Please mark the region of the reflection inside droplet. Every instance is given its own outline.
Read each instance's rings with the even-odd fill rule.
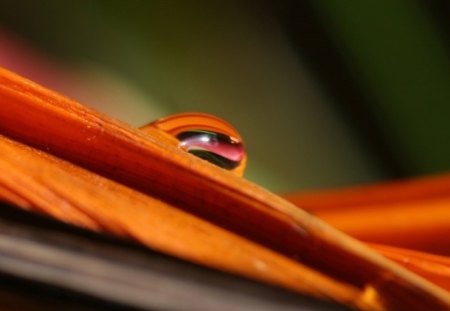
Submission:
[[[244,150],[242,144],[231,137],[223,134],[209,131],[193,130],[189,131],[183,132],[176,136],[180,141],[180,147],[197,156],[223,168],[231,170],[239,166],[244,156]]]
[[[184,113],[174,115],[161,119],[157,120],[142,128],[143,131],[148,127],[157,128],[177,138],[180,148],[196,156],[225,169],[230,170],[242,177],[245,168],[246,160],[246,155],[242,140],[238,132],[228,123],[221,119],[211,115],[200,113]]]

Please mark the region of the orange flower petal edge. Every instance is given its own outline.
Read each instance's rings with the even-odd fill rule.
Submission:
[[[450,174],[430,176],[419,178],[374,184],[331,190],[324,190],[313,192],[296,192],[283,194],[282,196],[291,202],[304,208],[315,212],[319,211],[343,209],[354,207],[360,208],[374,206],[382,206],[399,203],[415,202],[423,200],[443,198],[450,198]]]

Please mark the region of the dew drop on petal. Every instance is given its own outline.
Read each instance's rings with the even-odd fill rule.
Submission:
[[[157,120],[142,128],[144,130],[148,127],[157,128],[169,134],[178,140],[178,147],[196,156],[223,168],[242,176],[245,169],[247,156],[243,144],[242,139],[238,132],[227,122],[217,117],[208,114],[200,113],[182,113],[173,115]]]

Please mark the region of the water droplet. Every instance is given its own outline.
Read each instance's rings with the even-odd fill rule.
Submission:
[[[155,121],[141,128],[142,131],[149,127],[159,129],[169,134],[178,140],[178,147],[196,156],[212,163],[222,168],[230,170],[239,175],[242,176],[245,168],[247,156],[239,133],[227,122],[217,117],[208,114],[200,113],[183,113],[169,116]]]

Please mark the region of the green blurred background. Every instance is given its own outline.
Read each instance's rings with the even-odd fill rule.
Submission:
[[[30,1],[0,0],[0,64],[97,109],[137,126],[168,114],[185,111],[200,111],[215,114],[234,124],[244,138],[249,155],[247,178],[276,191],[304,190],[345,186],[448,171],[450,167],[450,70],[449,54],[450,1],[391,0],[363,1],[356,0],[262,1],[127,0],[76,1],[64,0]]]

